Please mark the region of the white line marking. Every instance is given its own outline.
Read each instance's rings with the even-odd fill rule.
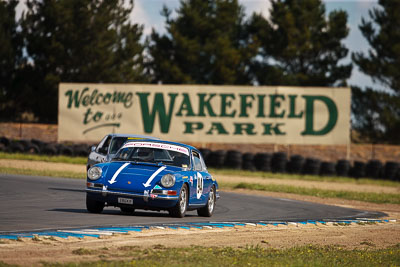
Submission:
[[[89,234],[104,235],[108,235],[110,236],[114,234],[112,232],[104,231],[95,231],[90,229],[86,229],[84,230],[59,230],[58,232],[68,233],[79,234]]]
[[[144,187],[146,187],[146,188],[150,186],[152,181],[155,177],[156,176],[162,171],[166,168],[166,166],[162,166],[164,167],[161,167],[151,175],[152,176],[148,179],[146,183],[143,183]]]
[[[112,184],[116,182],[116,179],[120,172],[131,163],[126,163],[120,167],[114,174],[111,180],[107,181],[111,184]]]

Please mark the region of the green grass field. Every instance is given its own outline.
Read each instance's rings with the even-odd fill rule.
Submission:
[[[339,198],[343,199],[352,200],[362,201],[381,204],[383,203],[390,204],[400,204],[400,194],[378,193],[364,192],[360,192],[336,190],[327,190],[315,188],[309,188],[293,186],[271,184],[265,185],[250,183],[234,183],[230,184],[222,184],[221,187],[223,188],[238,189],[246,189],[264,191],[274,192],[289,193],[301,195],[314,196],[324,198]]]
[[[87,263],[69,264],[43,263],[43,266],[398,266],[400,263],[400,246],[383,249],[364,249],[346,250],[340,247],[329,247],[307,246],[285,249],[279,249],[263,248],[259,246],[234,249],[230,247],[220,248],[193,247],[181,248],[166,248],[160,245],[157,245],[150,249],[141,249],[137,247],[120,247],[118,250],[118,257],[128,258],[128,260],[106,260],[115,251],[109,251],[105,248],[96,250],[84,249],[79,249],[73,252],[77,255],[95,255],[102,260]]]

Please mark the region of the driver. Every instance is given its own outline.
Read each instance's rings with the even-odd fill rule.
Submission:
[[[153,149],[149,148],[138,148],[138,150],[137,154],[140,160],[143,161],[153,161],[154,159]]]

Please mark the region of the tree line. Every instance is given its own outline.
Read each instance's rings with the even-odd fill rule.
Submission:
[[[266,18],[259,13],[254,13],[246,18],[243,6],[236,0],[182,0],[174,15],[166,6],[160,11],[165,20],[165,34],[153,30],[149,36],[144,36],[143,25],[132,23],[129,17],[134,8],[134,1],[111,0],[26,0],[26,10],[17,21],[16,14],[17,0],[0,0],[0,120],[17,121],[33,120],[52,123],[57,122],[58,98],[58,83],[63,82],[105,83],[215,84],[220,85],[279,85],[302,86],[352,86],[352,126],[357,134],[356,141],[400,144],[400,139],[395,137],[400,129],[400,1],[380,0],[377,8],[371,9],[367,18],[363,18],[359,27],[369,46],[369,53],[357,52],[351,54],[352,62],[343,63],[350,52],[343,42],[350,32],[347,26],[348,14],[342,10],[334,10],[328,14],[322,0],[275,0],[271,2],[270,16]],[[385,91],[374,88],[360,88],[346,82],[351,75],[353,64],[372,78],[376,84],[384,85]]]

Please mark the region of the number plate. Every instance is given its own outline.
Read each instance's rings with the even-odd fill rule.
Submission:
[[[125,198],[118,198],[118,203],[124,204],[128,204],[132,205],[133,203],[133,199]]]

